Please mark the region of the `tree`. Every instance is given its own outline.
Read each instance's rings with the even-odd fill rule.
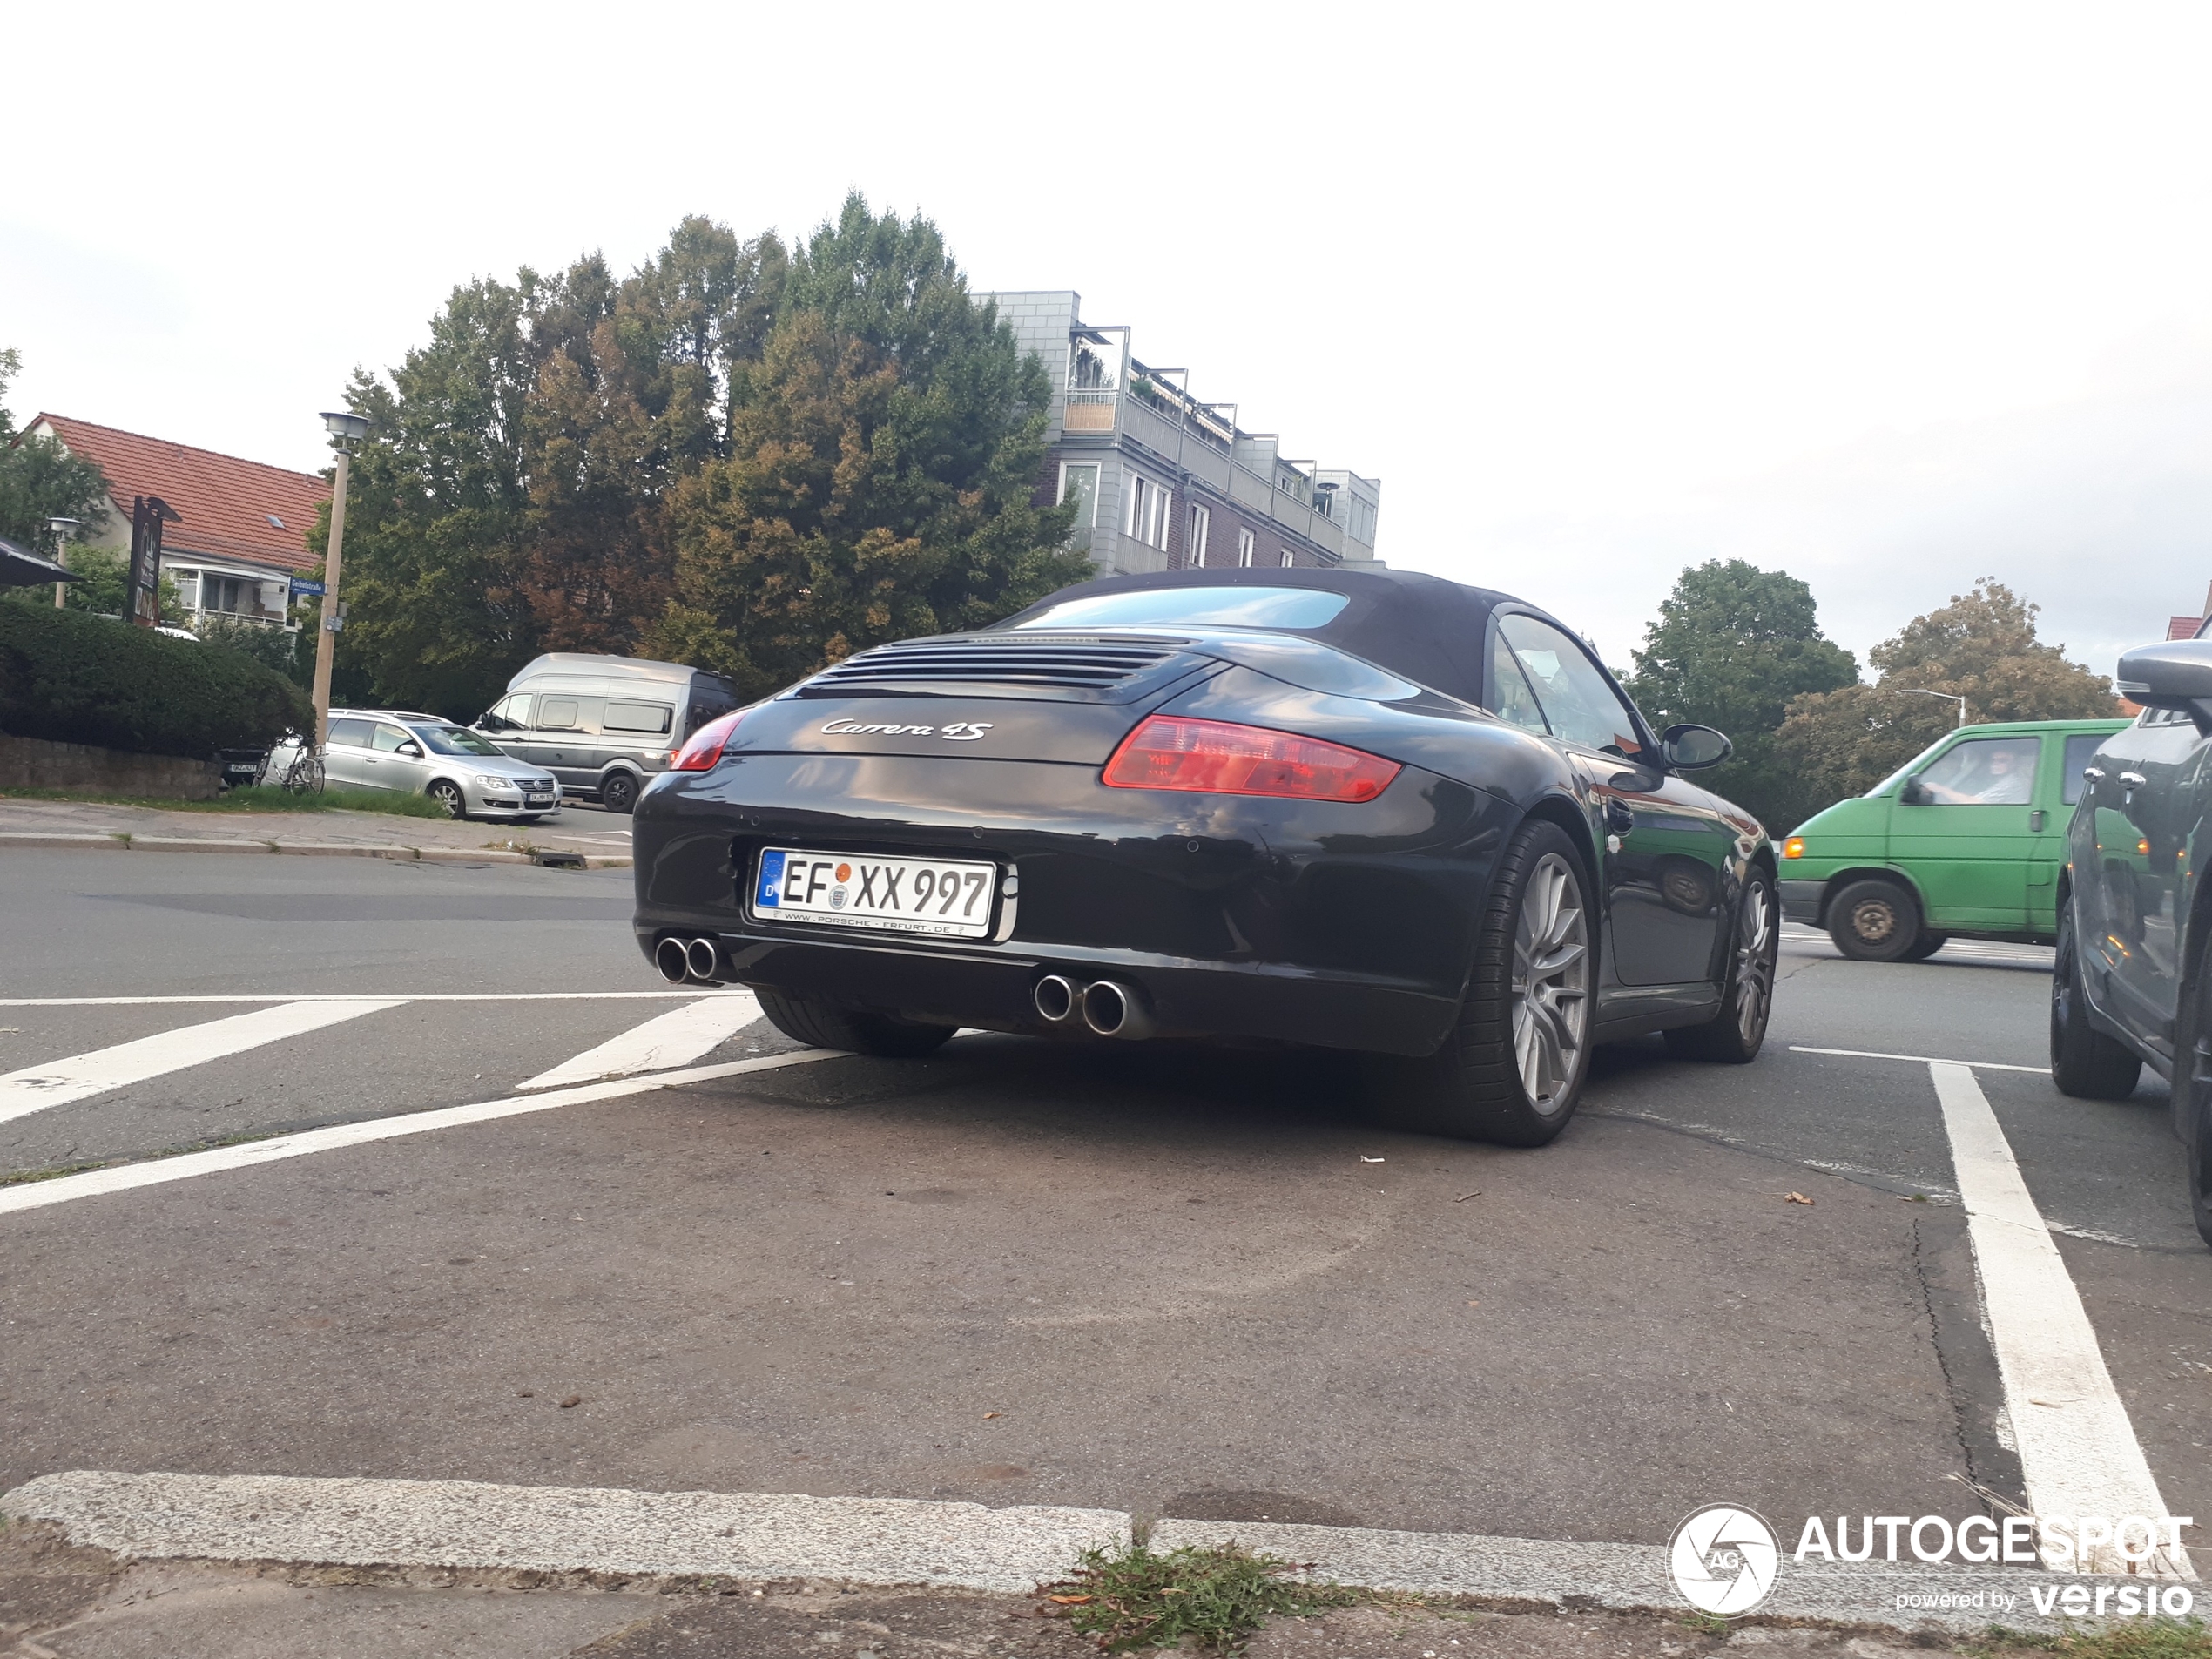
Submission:
[[[482,279],[455,289],[431,327],[431,340],[385,377],[356,372],[349,398],[375,425],[353,465],[343,583],[349,608],[336,675],[344,694],[471,718],[493,700],[515,670],[542,649],[631,653],[674,591],[664,501],[673,481],[725,453],[730,365],[760,351],[783,280],[786,255],[772,236],[745,243],[703,218],[684,219],[654,261],[619,280],[596,253],[548,278],[525,267],[512,284]],[[310,540],[318,551],[327,545],[327,522]]]
[[[732,363],[726,453],[678,481],[669,497],[677,597],[648,638],[656,653],[727,673],[748,697],[772,691],[850,652],[893,638],[983,625],[1091,572],[1086,558],[1063,550],[1071,509],[1038,509],[1032,497],[1044,454],[1049,381],[989,307],[977,307],[934,224],[873,214],[857,193],[792,256],[778,312],[758,360]]]
[[[1732,758],[1703,778],[1770,826],[1788,826],[1801,820],[1811,792],[1799,774],[1776,756],[1775,736],[1793,698],[1853,684],[1858,671],[1852,655],[1822,635],[1812,594],[1807,583],[1782,571],[1764,571],[1743,560],[1713,561],[1683,570],[1634,658],[1635,670],[1628,689],[1657,726],[1683,722],[1712,725],[1729,734],[1735,747]]]
[[[51,558],[60,550],[60,542],[49,525],[53,517],[77,518],[84,527],[77,538],[97,530],[98,521],[106,515],[110,484],[96,464],[69,453],[57,442],[18,433],[7,404],[7,392],[21,367],[20,354],[13,348],[0,349],[0,536]]]
[[[1777,737],[1777,754],[1809,779],[1818,806],[1867,792],[1937,739],[1958,720],[1957,706],[1941,698],[1908,694],[1923,690],[1966,698],[1967,722],[2112,718],[2120,712],[2107,678],[2064,658],[2064,647],[2039,642],[2034,620],[2040,608],[1986,577],[1945,607],[1919,617],[1869,654],[1881,678],[1874,686],[1858,685],[1795,700]]]

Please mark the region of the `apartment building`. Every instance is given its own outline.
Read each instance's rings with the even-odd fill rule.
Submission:
[[[1042,361],[1053,381],[1049,455],[1040,499],[1078,503],[1074,538],[1103,572],[1129,573],[1201,567],[1373,566],[1380,481],[1283,455],[1278,435],[1244,431],[1234,404],[1196,400],[1185,369],[1153,366],[1135,356],[1128,327],[1086,324],[1080,317],[1080,295],[1071,291],[978,293]]]

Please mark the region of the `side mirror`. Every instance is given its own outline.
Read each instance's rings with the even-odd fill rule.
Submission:
[[[1916,806],[1932,804],[1932,797],[1927,786],[1917,778],[1906,780],[1900,789],[1898,798],[1902,804]]]
[[[2175,710],[2188,714],[2202,733],[2212,732],[2212,639],[2163,643],[2138,648],[2121,656],[2114,689],[2120,694],[2147,707]]]
[[[1670,726],[1660,738],[1660,751],[1669,770],[1684,772],[1709,768],[1725,761],[1732,752],[1732,745],[1728,737],[1710,727],[1685,724]]]
[[[401,755],[415,758],[421,758],[424,752],[419,744],[411,741],[402,743],[398,748],[397,752]]]

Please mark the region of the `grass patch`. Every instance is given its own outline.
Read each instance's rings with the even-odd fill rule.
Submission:
[[[327,789],[320,794],[293,795],[279,787],[257,786],[234,788],[208,801],[19,789],[7,791],[0,799],[31,799],[138,806],[176,811],[226,813],[313,813],[345,810],[426,819],[446,819],[445,809],[425,796],[379,790]]]
[[[1086,1550],[1076,1570],[1067,1581],[1047,1587],[1046,1595],[1082,1635],[1095,1639],[1107,1652],[1176,1646],[1187,1636],[1219,1653],[1235,1653],[1268,1616],[1298,1616],[1369,1599],[1361,1592],[1295,1581],[1296,1565],[1234,1546],[1200,1548],[1188,1546],[1159,1554],[1137,1543],[1120,1551]]]
[[[2059,1635],[2020,1632],[1993,1625],[1981,1640],[1964,1645],[1968,1653],[2026,1649],[2046,1652],[2067,1659],[2212,1659],[2212,1630],[2196,1617],[2176,1620],[2161,1617],[2111,1623],[2096,1629],[2073,1629]]]

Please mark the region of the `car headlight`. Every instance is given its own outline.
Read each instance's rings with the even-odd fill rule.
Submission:
[[[476,781],[483,788],[494,791],[514,792],[521,787],[519,781],[512,778],[496,774],[475,774]]]

